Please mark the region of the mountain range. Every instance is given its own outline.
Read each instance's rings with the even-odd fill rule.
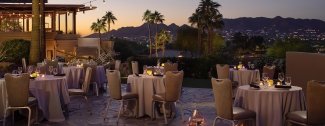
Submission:
[[[325,33],[325,22],[321,20],[315,19],[301,19],[287,18],[283,18],[279,16],[273,18],[259,17],[254,18],[248,17],[244,17],[232,19],[223,19],[225,26],[223,29],[223,32],[228,31],[241,32],[249,30],[250,31],[268,31],[272,30],[276,32],[283,33],[287,33],[294,32],[298,30],[305,30],[310,29],[315,30],[320,33]],[[108,38],[112,36],[114,37],[127,38],[141,38],[146,38],[148,35],[148,25],[145,23],[140,26],[135,27],[133,26],[127,27],[123,27],[116,30],[113,30],[108,33],[104,33],[101,38]],[[169,25],[163,24],[158,24],[158,29],[164,29],[169,31],[172,35],[176,36],[178,28],[182,27],[177,25],[173,23]],[[156,30],[156,25],[150,25],[152,35],[154,35]],[[89,35],[85,37],[97,37],[96,33]],[[181,26],[187,26],[185,24]]]

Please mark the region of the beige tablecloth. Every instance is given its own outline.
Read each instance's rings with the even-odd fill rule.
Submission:
[[[135,76],[133,75],[129,75],[127,81],[127,82],[131,84],[131,92],[133,93],[137,93],[139,96],[138,117],[141,117],[145,115],[152,117],[152,97],[155,90],[155,93],[161,93],[165,92],[164,82],[164,78],[162,77],[150,76],[144,75],[140,75],[140,77]]]
[[[76,89],[80,88],[80,82],[81,84],[83,77],[84,79],[84,72],[83,67],[71,66],[67,66],[69,67],[63,67],[63,71],[66,76],[68,85],[68,88],[72,88]]]
[[[289,111],[305,110],[305,101],[303,93],[302,88],[294,86],[290,89],[277,89],[272,87],[265,89],[259,89],[259,90],[251,88],[249,85],[239,86],[234,103],[234,106],[241,107],[256,112],[256,126],[279,126],[284,125],[285,121],[285,116]]]
[[[3,118],[5,108],[6,108],[8,104],[7,101],[8,103],[7,92],[5,81],[4,79],[0,79],[0,118]]]
[[[230,79],[234,81],[237,81],[239,85],[239,86],[251,84],[250,83],[257,81],[255,80],[260,80],[260,75],[259,70],[252,70],[242,69],[238,70],[230,69]]]
[[[53,122],[57,122],[64,121],[65,119],[61,105],[65,105],[69,103],[70,101],[69,95],[68,92],[68,88],[66,80],[66,77],[57,77],[52,75],[48,75],[43,78],[36,78],[35,80],[31,80],[30,83],[30,90],[31,92],[35,97],[38,101],[38,105],[40,109],[41,109],[44,116],[47,120]]]

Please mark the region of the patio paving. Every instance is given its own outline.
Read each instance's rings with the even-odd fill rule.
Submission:
[[[40,122],[39,126],[113,126],[117,125],[124,126],[164,126],[164,120],[163,116],[156,117],[158,119],[153,120],[149,117],[145,117],[137,118],[126,116],[121,116],[118,124],[116,124],[117,116],[117,111],[119,106],[119,102],[112,102],[112,109],[114,110],[109,110],[108,117],[110,118],[104,122],[103,117],[103,113],[106,103],[107,98],[107,94],[103,94],[99,96],[90,95],[89,98],[91,105],[92,110],[92,114],[89,114],[85,108],[84,104],[79,104],[84,101],[81,97],[71,98],[71,101],[69,105],[69,116],[67,116],[65,121],[57,123],[45,121]],[[214,102],[212,89],[200,88],[183,88],[183,92],[181,98],[183,104],[184,112],[184,121],[182,121],[180,115],[178,107],[177,109],[177,113],[174,119],[169,119],[169,126],[186,126],[188,118],[189,118],[196,107],[206,120],[207,122],[207,126],[211,126],[216,115],[214,106]],[[16,125],[21,125],[27,122],[25,120],[21,120],[17,122],[16,121]]]

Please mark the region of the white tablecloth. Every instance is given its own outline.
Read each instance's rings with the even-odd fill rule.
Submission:
[[[97,66],[96,69],[96,75],[92,75],[95,77],[96,81],[96,82],[99,86],[99,88],[102,88],[105,82],[106,83],[107,83],[107,79],[105,69],[103,66]]]
[[[260,80],[260,75],[259,70],[252,70],[242,69],[238,70],[230,69],[230,79],[234,81],[237,81],[239,85],[239,86],[246,85],[250,84],[251,83],[256,81],[257,79]]]
[[[164,78],[162,77],[151,76],[143,75],[139,75],[142,77],[138,77],[133,75],[129,75],[127,80],[128,81],[126,82],[131,84],[131,92],[133,93],[137,93],[139,96],[139,102],[138,111],[139,109],[138,116],[140,117],[145,115],[152,116],[152,97],[154,93],[154,91],[157,93],[161,93],[165,92],[164,82]]]
[[[68,85],[68,88],[73,88],[75,89],[80,88],[80,82],[81,84],[83,77],[84,79],[84,72],[83,67],[69,66],[67,67],[63,67],[63,71],[66,76]]]
[[[0,118],[2,118],[4,114],[4,111],[8,104],[7,101],[8,103],[7,92],[5,81],[4,79],[0,79]]]
[[[249,85],[239,86],[234,103],[234,106],[241,107],[256,112],[256,126],[279,126],[284,125],[285,121],[285,116],[288,112],[300,110],[305,110],[305,101],[303,93],[302,88],[294,86],[290,89],[277,89],[273,87],[270,87],[266,89],[259,89],[259,90],[251,88]]]
[[[64,121],[65,119],[61,106],[61,105],[65,105],[69,103],[70,101],[69,95],[68,92],[68,87],[66,81],[66,77],[58,77],[50,75],[49,75],[42,78],[36,78],[35,80],[31,80],[30,83],[30,89],[31,93],[35,96],[38,101],[38,105],[39,107],[42,111],[45,118],[49,121],[53,122],[57,122]]]

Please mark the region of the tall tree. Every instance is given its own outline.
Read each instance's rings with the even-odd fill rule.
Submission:
[[[171,36],[170,31],[162,30],[157,34],[156,41],[156,50],[159,48],[163,50],[163,56],[165,56],[165,45],[170,42],[172,37]],[[158,57],[157,50],[156,52],[156,57]]]
[[[155,35],[157,39],[158,35],[158,23],[163,23],[164,19],[165,20],[163,15],[157,11],[153,12],[155,13],[152,13],[153,20],[156,26],[156,35]],[[156,57],[158,57],[158,52],[157,54],[158,50],[158,44],[156,40],[155,47]]]
[[[97,18],[97,22],[93,22],[91,26],[91,30],[98,33],[98,36],[100,40],[100,44],[101,42],[101,31],[107,31],[105,27],[106,27],[106,24],[104,20],[98,19]]]
[[[146,22],[147,24],[149,36],[149,56],[153,55],[152,54],[152,43],[151,34],[150,23],[151,25],[154,21],[154,17],[153,19],[152,12],[150,10],[146,10],[144,13],[143,18],[142,20]]]
[[[198,29],[197,32],[197,44],[198,50],[197,48],[198,54],[201,54],[202,48],[202,36],[201,38],[202,32],[202,25],[201,25],[203,22],[202,17],[200,17],[200,15],[197,9],[196,12],[192,14],[192,16],[188,19],[191,24],[192,27],[196,25],[197,29]]]
[[[206,32],[207,38],[206,37],[207,42],[206,47],[206,54],[208,54],[208,55],[213,52],[212,49],[213,49],[212,46],[213,37],[215,33],[219,29],[223,28],[224,24],[222,20],[222,15],[219,11],[218,9],[221,5],[211,0],[201,0],[197,9],[195,13],[198,15],[198,20],[197,20],[201,26],[203,32]]]
[[[111,22],[113,24],[115,24],[115,22],[117,19],[111,11],[107,11],[106,13],[102,18],[104,21],[105,22],[107,23],[107,32],[109,32],[111,27],[110,26]]]

